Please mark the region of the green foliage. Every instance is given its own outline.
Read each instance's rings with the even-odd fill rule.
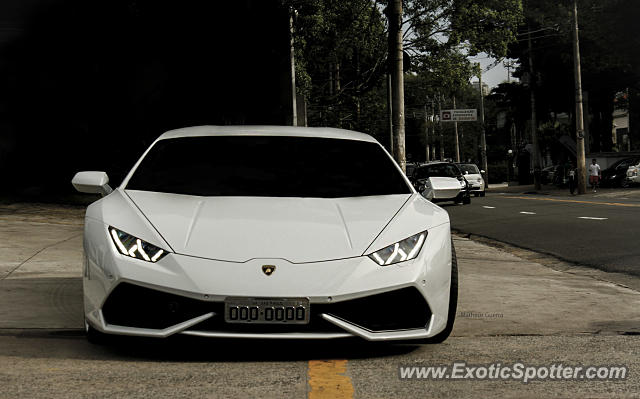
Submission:
[[[309,101],[308,114],[309,124],[350,128],[370,133],[386,144],[389,140],[385,78],[387,70],[387,20],[383,12],[387,2],[383,0],[289,0],[285,3],[296,11],[295,26],[296,65],[298,92],[304,94]],[[423,115],[415,118],[416,112],[407,110],[407,147],[417,160],[424,157],[424,112],[420,111],[429,100],[438,97],[449,106],[453,94],[459,98],[459,106],[477,107],[478,95],[469,87],[469,79],[477,73],[467,57],[478,52],[485,52],[498,57],[505,56],[508,46],[515,38],[515,30],[521,21],[522,9],[521,0],[406,0],[404,4],[403,30],[405,51],[411,56],[411,74],[405,74],[405,103]],[[466,158],[477,159],[477,142],[480,129],[473,123],[465,124]],[[451,156],[453,149],[450,124],[444,128],[446,155]]]
[[[516,38],[515,32],[522,19],[522,0],[408,0],[405,6],[405,48],[414,55],[416,72],[424,77],[425,84],[429,87],[432,94],[441,93],[452,95],[460,91],[476,72],[466,56],[484,52],[496,57],[502,57],[506,55],[508,47]]]
[[[508,45],[516,39],[516,30],[522,20],[522,0],[457,0],[455,4],[455,10],[451,19],[451,28],[450,41],[468,43],[468,50],[470,55],[475,55],[480,52],[484,52],[496,57],[504,57],[507,52]]]
[[[351,0],[347,1],[333,0],[319,0],[297,1],[290,1],[290,6],[296,11],[295,30],[296,65],[298,92],[305,95],[309,102],[309,124],[314,125],[323,125],[344,127],[367,131],[373,128],[366,117],[380,112],[385,103],[385,98],[380,89],[386,69],[386,36],[384,28],[384,20],[380,9],[371,0]]]
[[[592,138],[591,149],[597,151],[607,151],[612,149],[611,136],[613,101],[616,93],[628,89],[640,89],[640,37],[637,32],[637,21],[640,16],[640,3],[636,0],[578,0],[582,81],[583,90],[589,93],[586,111],[591,115],[589,128]],[[542,123],[551,121],[558,113],[574,114],[573,41],[573,0],[526,0],[524,4],[525,20],[520,29],[519,41],[510,47],[510,56],[520,59],[521,67],[516,73],[526,77],[530,81],[536,92],[538,108],[538,119]],[[526,32],[531,32],[534,64],[533,80],[528,70],[529,53]],[[632,124],[632,134],[640,143],[640,131]]]

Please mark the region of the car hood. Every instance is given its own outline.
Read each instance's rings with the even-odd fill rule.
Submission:
[[[480,178],[482,178],[481,174],[465,174],[464,176],[467,180],[471,180],[476,181]]]
[[[441,189],[443,190],[448,189],[461,189],[460,181],[456,178],[446,177],[429,177],[428,179],[424,179],[424,181],[428,181],[431,188],[436,189]]]
[[[237,262],[244,262],[255,258],[285,259],[293,263],[314,262],[360,256],[408,200],[412,194],[405,194],[335,199],[311,198],[238,197],[203,197],[130,190],[126,190],[127,194],[144,215],[163,237],[176,253],[206,258]]]

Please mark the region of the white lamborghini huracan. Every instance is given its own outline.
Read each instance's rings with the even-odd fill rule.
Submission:
[[[172,130],[158,137],[116,189],[110,188],[105,172],[78,172],[71,183],[81,192],[100,193],[104,197],[87,207],[84,230],[84,300],[85,326],[89,339],[97,341],[111,334],[167,338],[175,334],[222,338],[318,339],[356,337],[372,341],[401,340],[444,341],[452,330],[457,304],[457,267],[447,213],[418,194],[389,154],[369,135],[340,129],[263,126],[204,126]]]

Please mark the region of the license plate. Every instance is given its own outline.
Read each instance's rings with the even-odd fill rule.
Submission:
[[[230,323],[280,324],[309,324],[309,319],[310,307],[308,298],[255,298],[229,297],[225,299],[225,322]]]

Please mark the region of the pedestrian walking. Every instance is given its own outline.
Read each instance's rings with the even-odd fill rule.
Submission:
[[[595,193],[599,183],[601,176],[601,169],[599,165],[597,163],[597,159],[594,158],[591,165],[589,165],[589,181],[594,193]]]
[[[569,165],[568,170],[568,181],[570,193],[571,195],[575,195],[576,183],[577,183],[576,178],[576,168],[573,162],[569,162],[568,165]]]

